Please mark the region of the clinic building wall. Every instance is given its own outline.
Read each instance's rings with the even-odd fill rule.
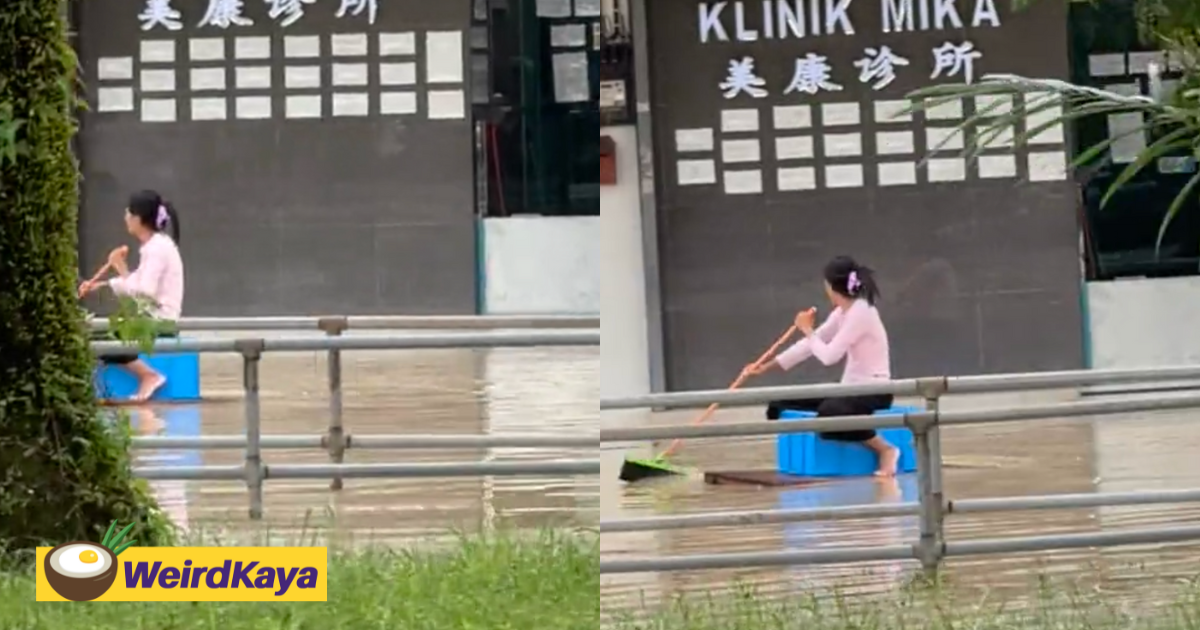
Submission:
[[[151,187],[172,199],[182,215],[182,248],[187,268],[186,315],[239,316],[294,314],[474,313],[478,299],[473,136],[470,119],[470,75],[464,70],[471,2],[365,2],[339,16],[339,2],[297,3],[303,13],[271,15],[268,2],[245,2],[240,17],[209,14],[208,0],[74,2],[73,20],[90,109],[83,117],[77,148],[84,176],[80,230],[81,266],[93,269],[114,244],[125,242],[120,214],[130,191]]]
[[[821,268],[832,255],[850,254],[877,270],[884,297],[881,306],[893,343],[893,367],[900,377],[1077,368],[1082,366],[1081,284],[1074,184],[1067,180],[1067,139],[1062,128],[1051,128],[1017,150],[1002,136],[976,164],[964,160],[961,142],[949,141],[935,157],[930,154],[956,123],[995,103],[958,101],[911,115],[898,114],[905,94],[921,86],[1002,72],[1067,79],[1066,3],[1046,2],[1014,15],[1002,0],[844,2],[663,0],[647,3],[665,377],[667,389],[719,388],[782,333],[798,308],[822,303]],[[890,75],[879,58],[897,56]],[[808,367],[802,378],[830,378]],[[1027,117],[1018,133],[1037,124],[1036,117]],[[1020,99],[997,106],[1022,108]]]

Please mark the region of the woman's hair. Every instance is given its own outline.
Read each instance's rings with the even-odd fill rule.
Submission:
[[[154,232],[167,233],[177,245],[180,240],[180,226],[178,214],[172,205],[161,197],[156,191],[144,190],[131,195],[127,207],[129,212],[134,216],[146,227]]]
[[[872,306],[881,295],[875,280],[873,270],[860,264],[848,256],[838,256],[830,261],[824,268],[824,277],[835,292],[847,297],[864,299]]]

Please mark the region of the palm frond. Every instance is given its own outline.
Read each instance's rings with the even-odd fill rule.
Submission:
[[[1153,140],[1117,176],[1104,193],[1100,206],[1105,207],[1116,192],[1149,166],[1162,158],[1185,153],[1190,157],[1200,156],[1200,106],[1196,105],[1200,88],[1187,88],[1171,102],[1160,102],[1147,96],[1119,94],[1093,87],[1077,85],[1057,79],[1032,78],[1009,74],[988,74],[973,84],[938,85],[910,92],[907,112],[926,111],[957,101],[976,98],[976,111],[956,126],[955,131],[964,137],[965,158],[974,162],[985,150],[1000,148],[996,141],[1007,134],[1012,134],[1012,140],[1003,144],[1018,147],[1029,145],[1043,133],[1087,119],[1122,114],[1136,114],[1142,117],[1143,124],[1084,149],[1070,163],[1074,168],[1100,158],[1117,140],[1140,132]],[[1200,185],[1198,172],[1174,199],[1160,227],[1158,241],[1160,245],[1169,224],[1186,205],[1188,198]],[[951,139],[947,138],[930,150],[923,163],[941,151]],[[1007,109],[1004,100],[992,97],[1007,97]]]

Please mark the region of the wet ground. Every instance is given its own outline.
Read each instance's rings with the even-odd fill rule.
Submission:
[[[950,499],[1200,487],[1200,468],[1194,457],[1200,442],[1197,412],[1172,412],[1117,419],[1064,419],[944,429],[945,492]],[[973,590],[986,586],[994,597],[1026,597],[1036,575],[1062,576],[1081,581],[1084,588],[1106,590],[1108,600],[1144,603],[1177,592],[1179,580],[1200,575],[1200,544],[1075,550],[955,559],[947,562],[946,576],[956,585]],[[916,501],[916,475],[901,476],[892,483],[861,479],[799,489],[707,485],[698,478],[680,478],[628,487],[614,482],[626,451],[648,456],[649,446],[606,445],[602,455],[602,516],[603,520],[718,510],[746,510]],[[918,536],[917,516],[907,517],[609,534],[602,535],[602,556],[607,559],[732,552],[912,544]],[[880,562],[850,566],[811,566],[602,576],[602,609],[611,609],[750,580],[768,594],[834,589],[847,593],[877,593],[902,587],[919,571],[916,562]],[[1161,505],[961,515],[952,516],[946,524],[949,541],[1196,524],[1200,509],[1197,505]],[[692,441],[680,454],[678,461],[710,470],[771,469],[775,461],[774,438]],[[1075,398],[1069,391],[1040,394],[947,399],[946,409],[978,408],[1063,401]],[[667,413],[604,412],[604,427],[688,422],[695,412],[676,411]],[[717,422],[746,421],[762,417],[760,410],[741,409],[718,412]]]
[[[248,517],[248,496],[243,483],[215,481],[191,482],[157,481],[152,484],[162,504],[180,524],[194,531],[264,531],[285,538],[302,530],[332,532],[356,539],[395,543],[443,533],[450,529],[476,530],[504,523],[526,526],[559,524],[594,526],[599,518],[598,481],[595,475],[575,477],[503,477],[439,479],[347,479],[343,491],[331,492],[325,480],[267,480],[262,523],[252,523]],[[344,426],[351,435],[382,434],[595,433],[598,429],[598,347],[568,348],[373,352],[344,352]],[[261,413],[263,434],[324,434],[330,417],[324,352],[265,354],[261,370]],[[146,435],[230,435],[244,432],[241,362],[238,356],[207,354],[202,357],[202,394],[206,402],[197,406],[162,406],[131,412],[137,432]],[[595,450],[513,449],[484,450],[349,450],[346,462],[438,462],[527,459],[595,459]],[[137,451],[141,465],[229,465],[243,462],[241,450]],[[265,463],[328,463],[324,450],[264,450]]]

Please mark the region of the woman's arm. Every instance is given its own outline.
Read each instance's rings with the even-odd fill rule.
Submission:
[[[773,361],[769,362],[770,367],[778,367],[786,372],[814,355],[811,338],[828,341],[834,338],[842,327],[843,316],[840,310],[834,310],[821,325],[814,331],[812,336],[802,339],[778,355]]]
[[[133,272],[129,271],[123,260],[113,263],[119,275],[107,282],[114,292],[120,295],[154,297],[157,287],[167,268],[167,263],[163,252],[157,247],[143,248],[138,266]]]
[[[867,309],[855,305],[843,316],[841,325],[832,338],[822,337],[819,330],[804,340],[808,342],[808,351],[824,365],[832,365],[842,360],[851,345],[857,341],[864,333],[867,321]]]

